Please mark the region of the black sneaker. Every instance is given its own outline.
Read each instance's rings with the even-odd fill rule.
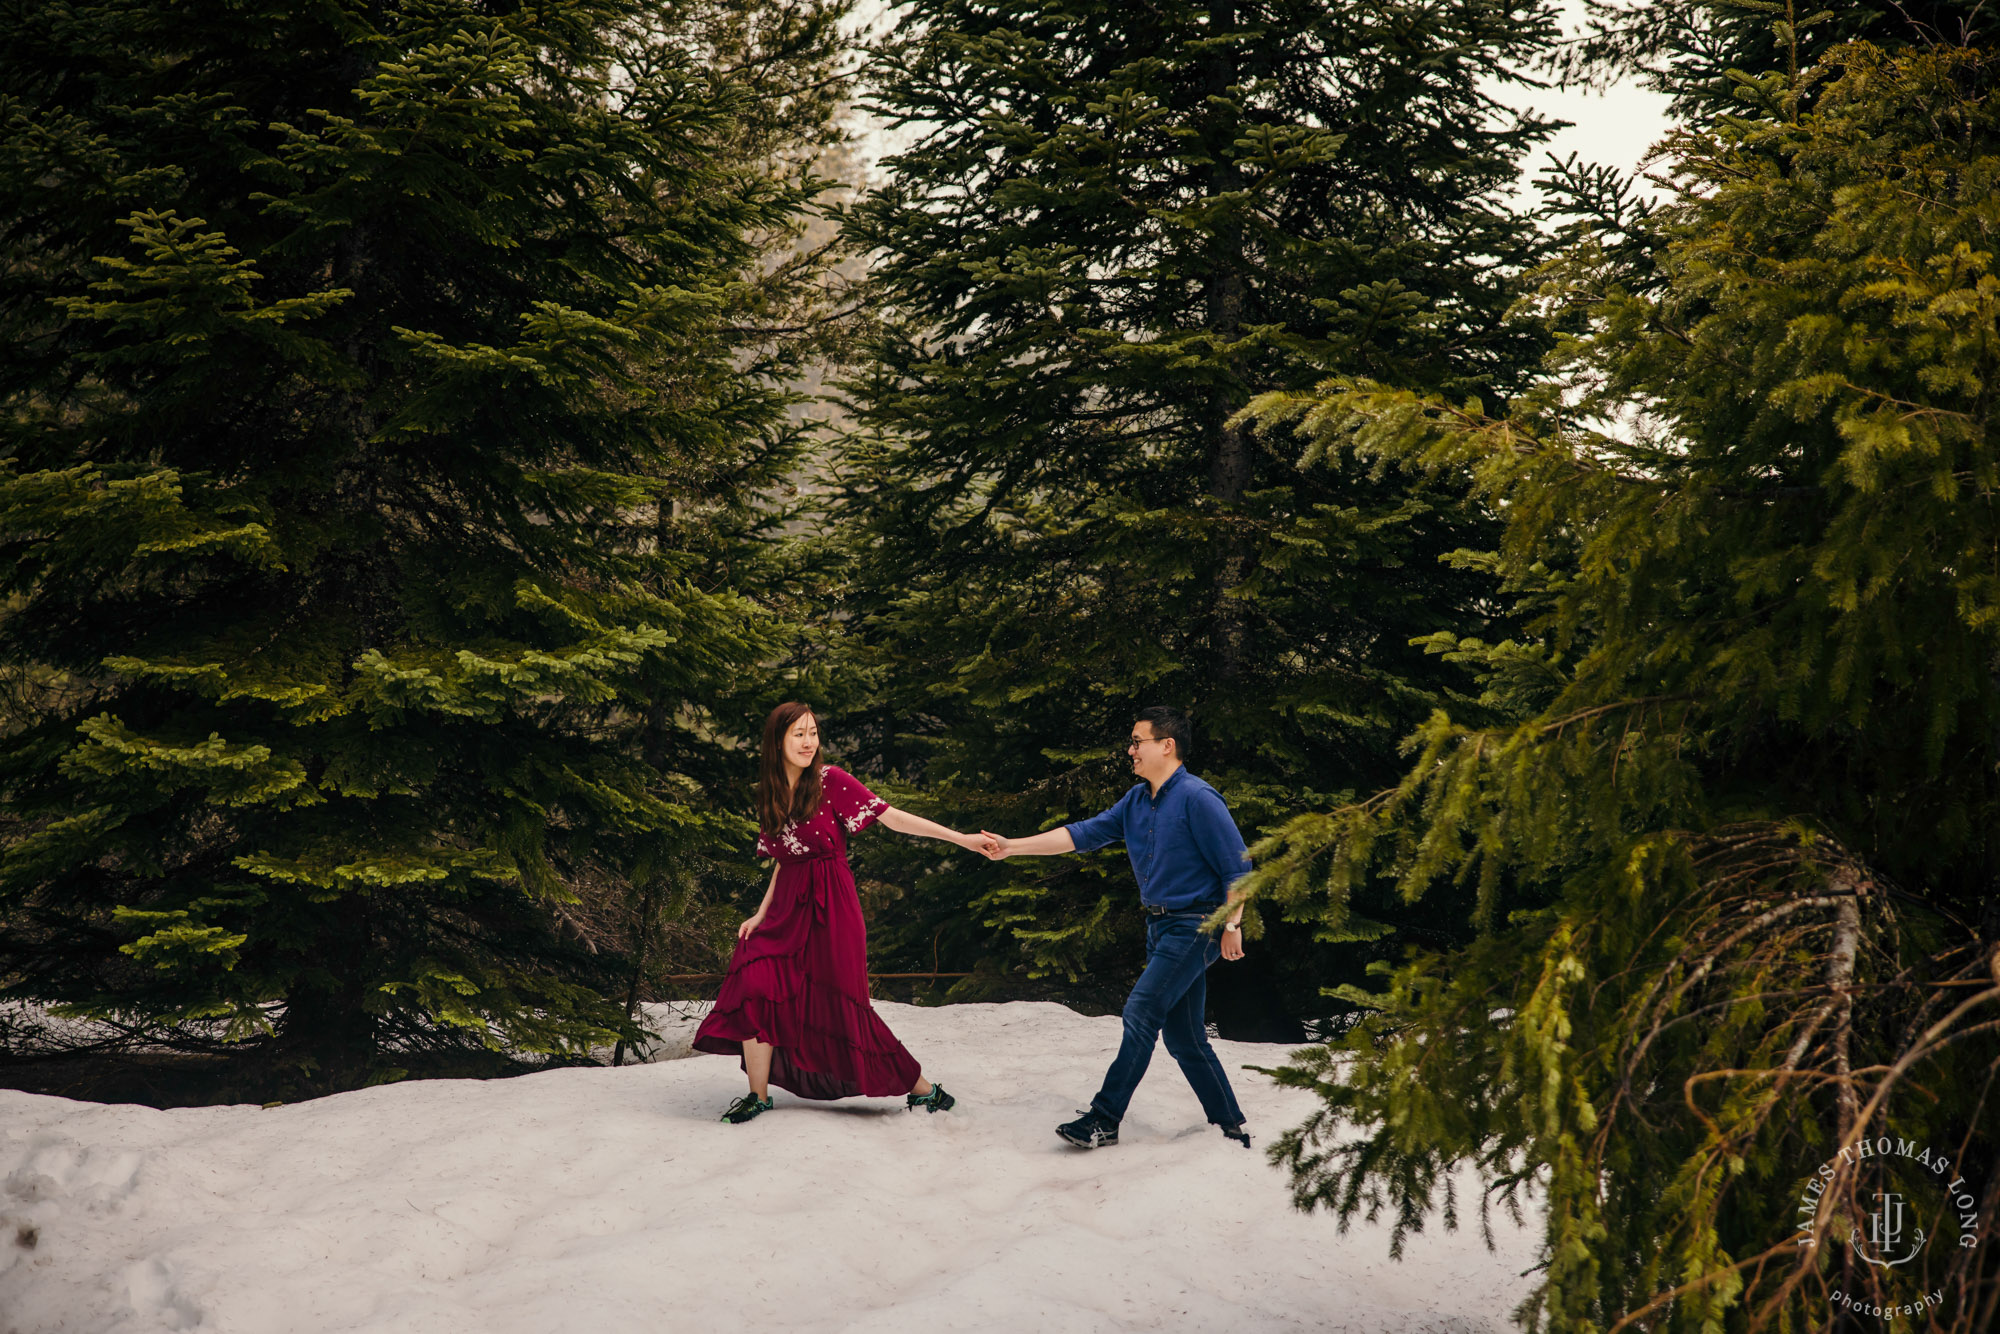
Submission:
[[[941,1085],[933,1082],[931,1092],[925,1095],[910,1094],[906,1095],[906,1110],[913,1110],[922,1106],[930,1113],[949,1110],[955,1105],[956,1099],[943,1089]]]
[[[747,1093],[728,1108],[720,1119],[724,1122],[732,1124],[741,1124],[774,1107],[774,1100],[768,1096],[760,1100],[754,1093]]]
[[[1220,1127],[1225,1138],[1239,1142],[1247,1149],[1251,1147],[1251,1140],[1244,1123],[1239,1122],[1234,1125],[1224,1125]]]
[[[1118,1141],[1118,1121],[1092,1108],[1085,1111],[1077,1120],[1057,1126],[1056,1133],[1063,1139],[1074,1146],[1086,1149],[1115,1145]]]

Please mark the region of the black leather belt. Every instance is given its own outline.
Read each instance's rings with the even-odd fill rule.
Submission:
[[[1210,914],[1223,906],[1223,901],[1215,901],[1207,903],[1197,904],[1176,908],[1142,902],[1142,911],[1149,916],[1161,916],[1178,913],[1193,913],[1198,912],[1204,915]]]

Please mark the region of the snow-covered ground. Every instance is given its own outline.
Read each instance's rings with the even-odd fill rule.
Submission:
[[[777,1110],[741,1127],[714,1119],[742,1085],[735,1062],[707,1055],[619,1069],[570,1069],[505,1080],[412,1082],[266,1110],[251,1106],[161,1111],[0,1092],[0,1334],[188,1329],[274,1334],[332,1331],[546,1332],[681,1331],[1352,1331],[1356,1334],[1500,1334],[1527,1285],[1534,1238],[1508,1226],[1488,1253],[1473,1227],[1412,1238],[1403,1262],[1388,1259],[1386,1224],[1340,1232],[1331,1218],[1291,1210],[1283,1174],[1266,1163],[1260,1147],[1311,1109],[1312,1099],[1238,1067],[1281,1062],[1283,1048],[1218,1042],[1260,1145],[1247,1153],[1208,1127],[1172,1060],[1160,1051],[1113,1148],[1083,1153],[1057,1141],[1052,1126],[1086,1103],[1118,1041],[1119,1024],[1039,1002],[923,1008],[877,1003],[894,1030],[961,1103],[951,1114],[905,1113],[897,1099],[812,1105],[779,1092]]]

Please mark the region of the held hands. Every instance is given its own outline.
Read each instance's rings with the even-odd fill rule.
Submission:
[[[992,859],[997,860],[1006,855],[1003,849],[1008,841],[985,830],[977,834],[958,836],[956,841],[963,847]]]

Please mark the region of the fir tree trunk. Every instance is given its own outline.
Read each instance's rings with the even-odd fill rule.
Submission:
[[[1221,510],[1221,530],[1212,610],[1215,678],[1220,683],[1240,677],[1245,662],[1247,629],[1243,612],[1233,595],[1243,581],[1249,557],[1247,538],[1231,514],[1251,479],[1252,457],[1244,429],[1231,420],[1245,403],[1232,346],[1241,336],[1245,299],[1243,227],[1231,212],[1225,214],[1212,239],[1212,272],[1205,282],[1206,321],[1211,335],[1226,349],[1217,360],[1218,383],[1208,406],[1208,493]],[[1211,206],[1241,188],[1240,176],[1234,163],[1236,119],[1218,110],[1208,136],[1207,188]],[[1219,44],[1208,63],[1207,86],[1214,105],[1226,103],[1238,76],[1234,46]],[[1210,28],[1218,37],[1235,32],[1235,6],[1223,3],[1210,8]]]
[[[1835,910],[1834,928],[1824,978],[1835,1007],[1833,1032],[1831,1036],[1837,1112],[1835,1144],[1845,1147],[1856,1137],[1861,1100],[1853,1072],[1854,996],[1855,967],[1860,944],[1859,877],[1852,869],[1844,867],[1831,878],[1830,889],[1842,896]],[[1839,1247],[1842,1291],[1857,1291],[1857,1263],[1852,1246]],[[1843,1310],[1835,1312],[1834,1328],[1852,1328],[1855,1318]]]
[[[377,1020],[368,1012],[371,939],[370,909],[365,900],[347,899],[330,905],[314,936],[315,963],[288,992],[275,1055],[278,1066],[299,1071],[308,1089],[334,1091],[365,1083],[377,1062]]]
[[[631,948],[632,960],[630,976],[624,999],[627,1019],[636,1019],[639,1003],[639,994],[643,979],[653,932],[654,892],[650,884],[639,893]],[[628,1040],[621,1036],[614,1049],[612,1065],[621,1066]]]

